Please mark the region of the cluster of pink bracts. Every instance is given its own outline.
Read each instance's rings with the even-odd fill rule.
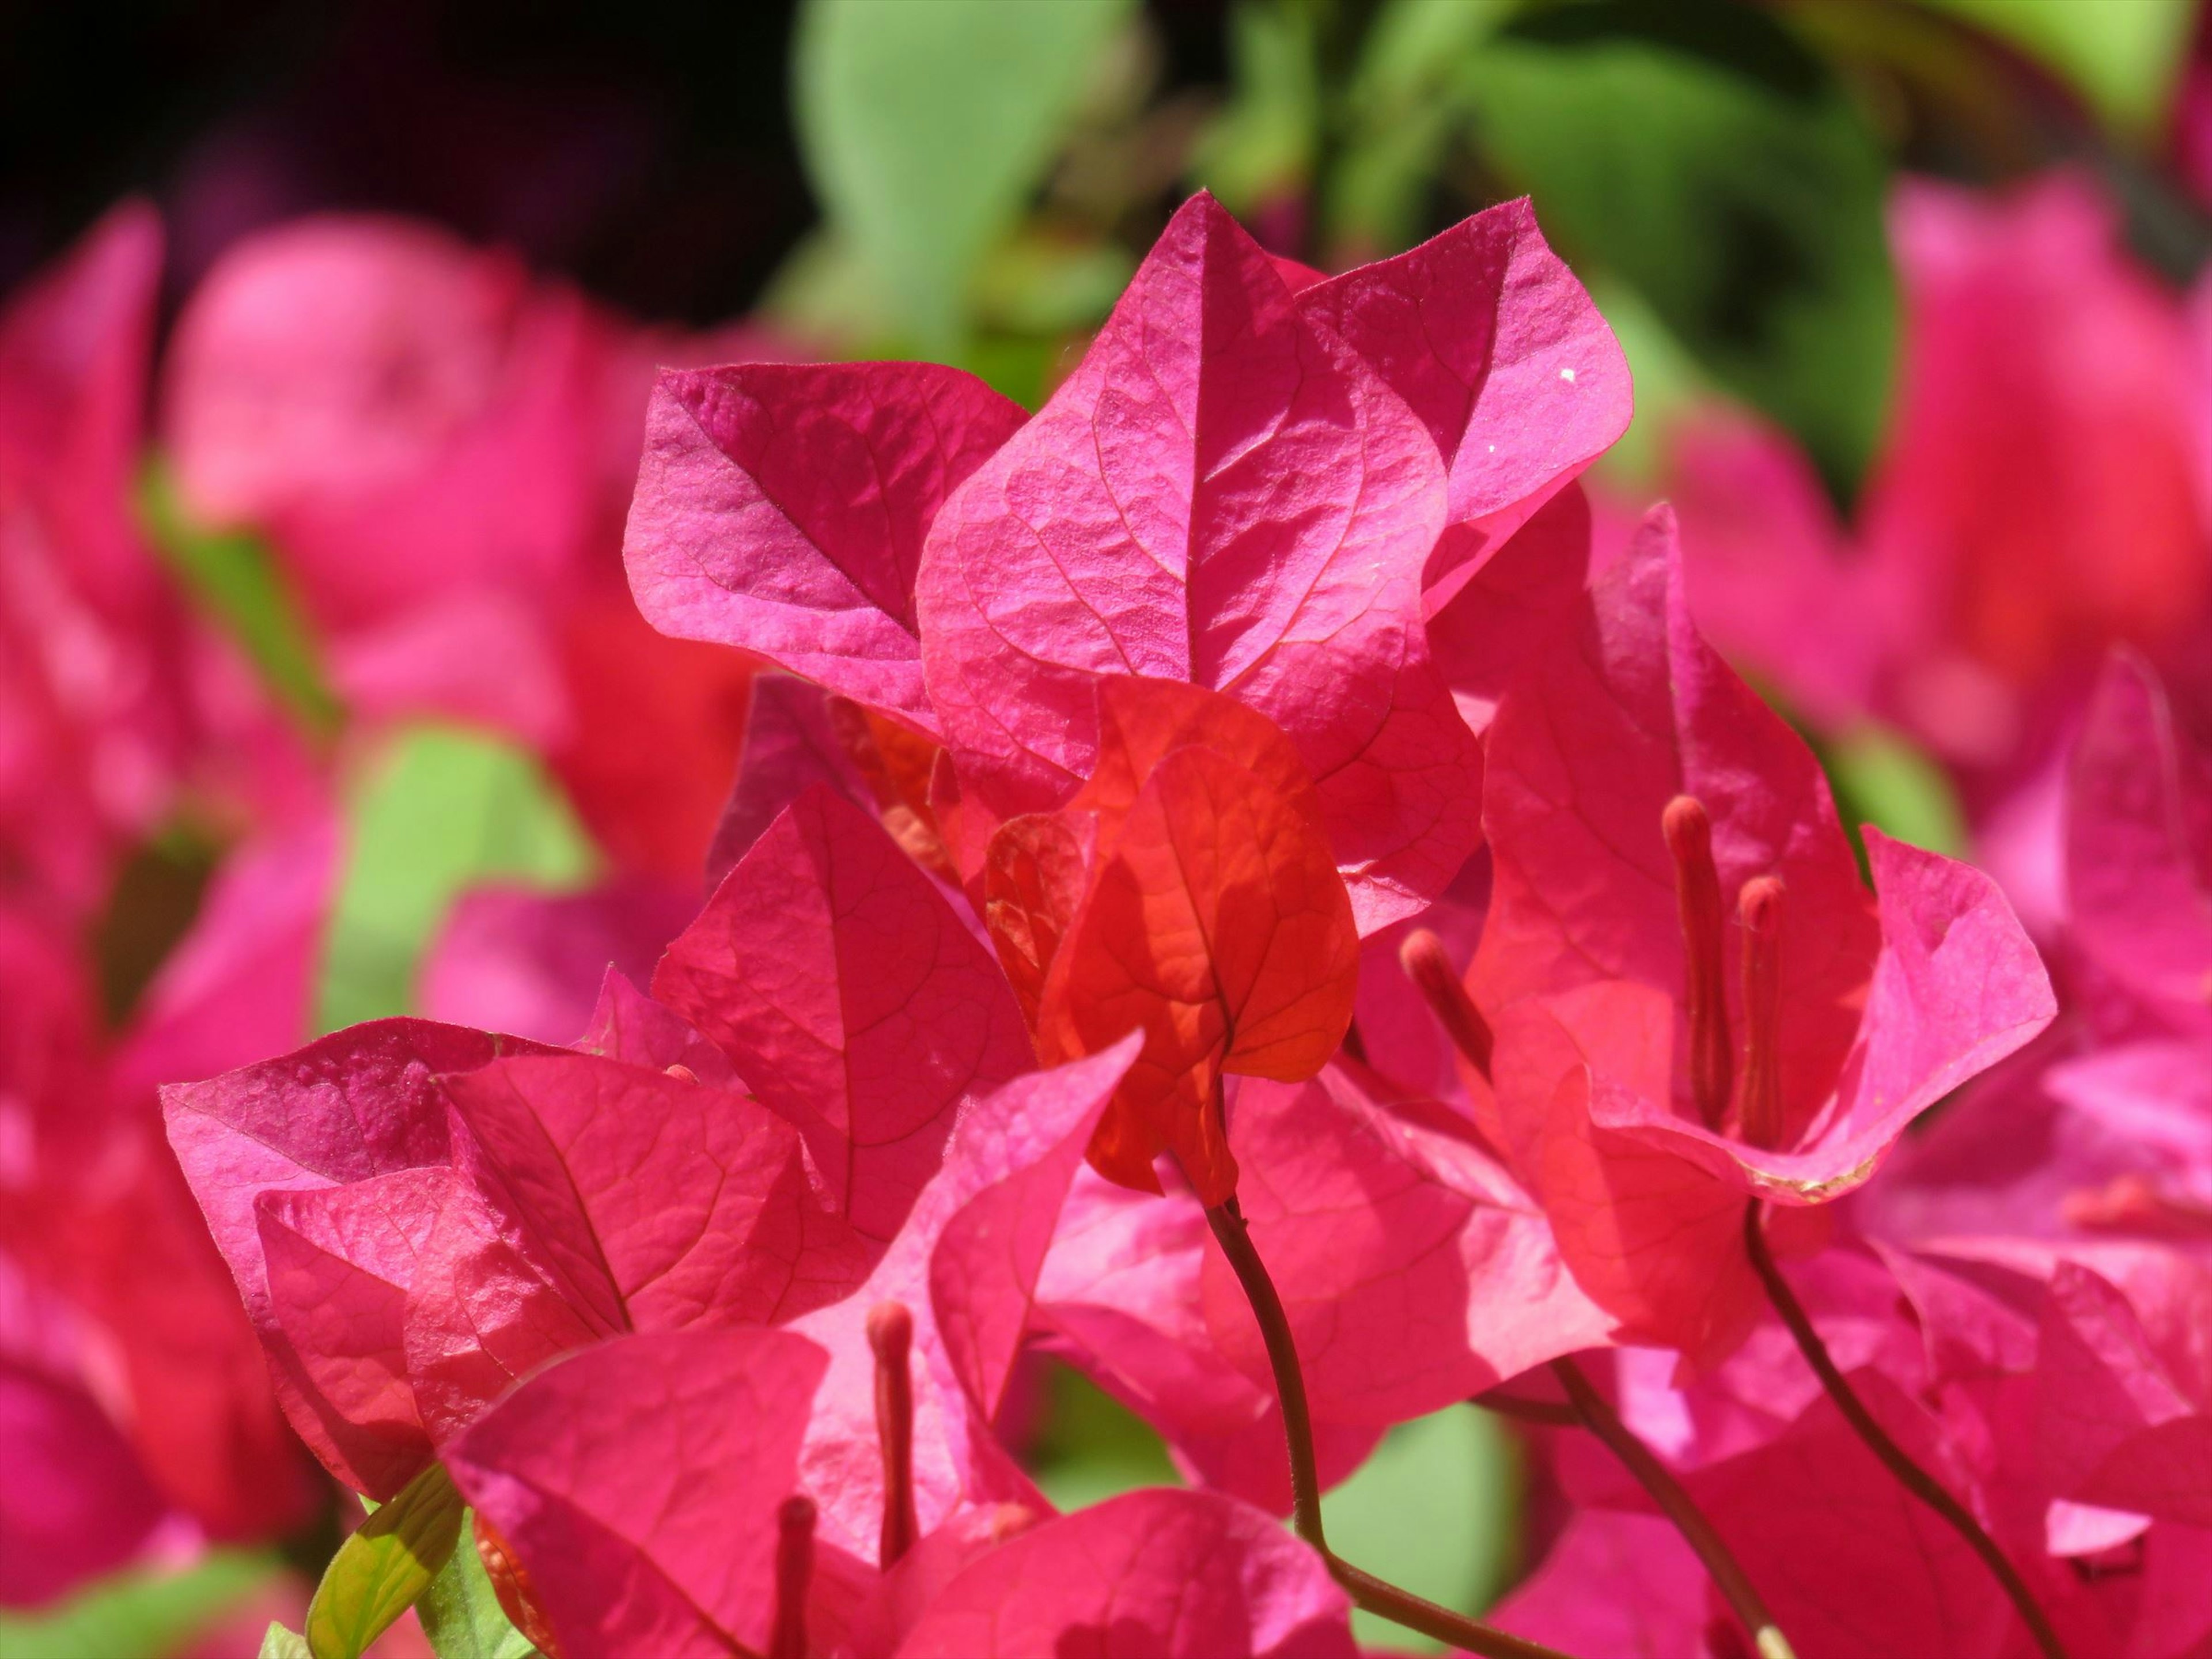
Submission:
[[[1688,567],[1668,508],[1628,529],[1575,481],[1629,419],[1621,351],[1522,204],[1491,210],[1401,257],[1329,278],[1268,256],[1209,198],[1179,212],[1080,362],[1033,417],[958,370],[903,362],[664,369],[652,394],[623,550],[649,643],[592,548],[622,502],[648,362],[732,352],[629,331],[507,268],[387,228],[319,227],[238,255],[188,307],[167,362],[165,433],[185,499],[280,548],[359,718],[433,711],[488,722],[544,751],[616,866],[599,892],[465,903],[424,981],[432,1012],[295,1044],[331,878],[328,765],[173,604],[124,513],[155,254],[143,222],[114,222],[0,336],[0,618],[10,684],[0,805],[46,899],[0,911],[27,1133],[8,1139],[6,1399],[107,1449],[42,1471],[58,1514],[78,1502],[85,1555],[32,1557],[59,1583],[164,1524],[234,1537],[281,1522],[297,1496],[246,1333],[151,1137],[150,1087],[293,1430],[345,1485],[381,1501],[450,1479],[514,1620],[549,1655],[1349,1654],[1355,1601],[1488,1652],[2188,1655],[2212,1631],[2212,751],[2191,735],[2212,566],[2212,331],[2122,264],[2082,186],[2062,181],[1996,208],[1916,193],[1899,215],[1913,324],[1899,439],[1847,533],[1778,439],[1741,427],[1692,434],[1676,457]],[[1481,1628],[1419,1607],[1326,1550],[1315,1499],[1395,1424],[1472,1399],[1529,1419],[1561,1504],[1538,1569]],[[185,781],[258,825],[128,1034],[103,1048],[62,939]],[[1865,830],[1863,870],[1814,754],[1707,643],[1701,620],[1828,732],[1877,714],[1953,764],[2002,878]],[[993,1428],[1025,1348],[1077,1364],[1160,1431],[1192,1484],[1056,1516]],[[410,283],[441,301],[404,330],[375,304]],[[671,889],[713,829],[708,899]]]

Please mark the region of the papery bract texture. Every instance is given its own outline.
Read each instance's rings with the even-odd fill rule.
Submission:
[[[481,1418],[448,1452],[447,1463],[462,1492],[521,1556],[564,1653],[621,1659],[726,1659],[735,1642],[764,1651],[774,1607],[777,1508],[796,1491],[799,1448],[826,1359],[816,1345],[781,1330],[731,1330],[623,1337],[569,1358],[536,1376]]]
[[[1200,196],[1178,212],[1077,370],[1037,414],[946,501],[929,533],[915,591],[926,684],[966,789],[999,817],[1059,806],[1091,771],[1098,739],[1093,681],[1125,673],[1188,681],[1223,691],[1266,714],[1289,734],[1319,787],[1328,832],[1365,927],[1418,908],[1453,875],[1479,837],[1473,805],[1478,755],[1427,655],[1420,624],[1419,579],[1445,520],[1444,471],[1432,439],[1401,400],[1336,337],[1304,318],[1264,253],[1211,198]]]
[[[1633,402],[1626,358],[1588,293],[1545,242],[1526,198],[1491,207],[1398,257],[1362,266],[1298,293],[1298,311],[1338,333],[1405,401],[1428,428],[1447,465],[1449,526],[1424,575],[1429,611],[1437,611],[1516,530],[1626,430]]]
[[[1350,1605],[1319,1555],[1258,1511],[1218,1495],[1165,1491],[1133,1492],[1041,1527],[982,1557],[947,1586],[900,1647],[901,1659],[1017,1659],[1017,1656],[1163,1656],[1164,1659],[1204,1659],[1232,1653],[1262,1659],[1349,1659],[1356,1651],[1346,1622]]]
[[[1022,425],[1024,411],[968,374],[939,365],[884,362],[813,367],[755,366],[664,373],[647,415],[646,453],[626,538],[626,557],[640,611],[664,633],[742,647],[834,690],[884,709],[933,736],[938,726],[925,691],[913,593],[924,538],[943,499]]]
[[[732,870],[702,915],[672,945],[656,973],[653,993],[725,1049],[759,1097],[805,1133],[834,1198],[861,1234],[887,1240],[937,1166],[962,1105],[1035,1064],[1020,1012],[994,961],[938,888],[873,819],[820,785],[808,789]]]
[[[1048,1060],[1097,1050],[1133,1028],[1146,1032],[1145,1052],[1092,1149],[1093,1164],[1117,1182],[1157,1190],[1152,1159],[1171,1150],[1206,1204],[1219,1204],[1235,1190],[1235,1168],[1224,1140],[1218,1091],[1224,1072],[1298,1080],[1316,1072],[1340,1042],[1356,996],[1358,945],[1351,907],[1316,816],[1315,793],[1287,741],[1261,717],[1212,694],[1167,681],[1112,680],[1100,687],[1101,748],[1096,773],[1060,817],[1097,842],[1082,902],[1065,920],[1038,998],[1037,1043]],[[1042,888],[1024,896],[1028,937],[1065,895]]]
[[[1497,1027],[1496,1109],[1507,1150],[1553,1219],[1563,1253],[1588,1291],[1641,1338],[1701,1348],[1733,1341],[1758,1298],[1735,1237],[1746,1197],[1820,1203],[1863,1182],[1912,1116],[2033,1036],[2055,1010],[2041,963],[1996,886],[1978,872],[1867,832],[1875,896],[1865,892],[1814,756],[1705,646],[1687,617],[1670,519],[1661,514],[1593,587],[1584,616],[1506,690],[1490,731],[1486,812],[1496,873],[1492,908],[1469,986]],[[1676,860],[1662,821],[1686,795],[1710,823],[1711,1010],[1692,1019],[1699,957],[1685,928]],[[1723,923],[1753,890],[1780,903],[1759,1010],[1747,1004],[1746,927]],[[1742,1042],[1734,1098],[1702,1098],[1697,1043]],[[1763,1048],[1771,1080],[1770,1120],[1755,1128],[1749,1072]]]

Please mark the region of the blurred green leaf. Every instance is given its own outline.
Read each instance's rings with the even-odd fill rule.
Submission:
[[[996,245],[980,266],[974,289],[975,314],[984,326],[1024,333],[1047,334],[1095,327],[1112,308],[1133,271],[1136,263],[1127,249],[1118,245],[1031,234],[1017,235]]]
[[[919,343],[940,353],[955,354],[963,343],[968,287],[977,262],[1008,228],[1044,172],[1079,101],[1088,70],[1132,8],[1130,0],[806,0],[799,20],[793,64],[797,123],[809,171],[831,222],[875,278],[875,285]]]
[[[1850,828],[1870,823],[1897,840],[1953,858],[1968,855],[1968,835],[1961,806],[1946,774],[1931,758],[1904,737],[1887,728],[1869,724],[1820,747],[1841,815]]]
[[[537,1650],[507,1619],[471,1539],[471,1512],[463,1513],[460,1540],[416,1605],[424,1630],[439,1659],[536,1659]]]
[[[1348,1480],[1325,1496],[1325,1521],[1330,1546],[1340,1557],[1442,1605],[1474,1614],[1486,1607],[1504,1587],[1512,1566],[1519,1521],[1520,1476],[1513,1443],[1508,1431],[1490,1414],[1462,1406],[1398,1425],[1388,1433],[1372,1456]],[[1352,1628],[1358,1640],[1403,1651],[1442,1652],[1443,1647],[1374,1615],[1355,1611]]]
[[[1200,136],[1192,159],[1191,177],[1238,215],[1254,214],[1287,196],[1303,193],[1310,180],[1321,135],[1321,93],[1314,9],[1305,0],[1244,0],[1230,16],[1231,99]]]
[[[375,1509],[360,1528],[345,1540],[325,1572],[310,1603],[305,1635],[314,1659],[358,1659],[369,1644],[414,1604],[454,1553],[464,1512],[463,1502],[441,1465],[433,1464],[408,1484],[392,1501]]]
[[[277,1622],[272,1621],[265,1632],[258,1655],[258,1659],[313,1659],[313,1653],[304,1637]]]
[[[1753,7],[1711,0],[1681,7],[1647,0],[1591,0],[1522,16],[1474,54],[1469,82],[1486,153],[1507,178],[1532,193],[1540,222],[1571,258],[1597,261],[1634,288],[1713,376],[1796,433],[1839,500],[1848,501],[1879,440],[1895,357],[1898,300],[1883,228],[1886,161],[1869,128],[1822,64],[1772,17]]]
[[[1588,283],[1592,296],[1628,359],[1634,391],[1634,414],[1624,435],[1594,464],[1596,471],[1625,493],[1650,492],[1662,488],[1668,433],[1685,416],[1710,406],[1718,396],[1705,372],[1638,291],[1616,277],[1595,273]]]
[[[1046,1372],[1043,1425],[1026,1459],[1037,1486],[1058,1509],[1070,1513],[1137,1488],[1183,1484],[1159,1437],[1147,1424],[1076,1370],[1055,1364]]]
[[[1948,12],[2017,47],[2070,83],[2112,129],[2138,140],[2162,133],[2179,80],[2194,14],[2194,0],[1923,0],[1935,10]]]
[[[1328,245],[1340,264],[1395,254],[1416,240],[1445,149],[1465,118],[1468,94],[1461,72],[1472,49],[1496,27],[1510,9],[1510,0],[1389,0],[1368,28],[1344,97],[1342,145],[1325,185]]]
[[[313,635],[266,544],[248,532],[210,532],[190,522],[167,467],[157,460],[149,463],[141,477],[140,512],[150,540],[190,594],[234,639],[271,690],[313,736],[328,737],[342,720],[342,707],[324,678],[313,644]]]
[[[9,1659],[164,1659],[275,1577],[279,1568],[268,1556],[218,1550],[182,1571],[161,1571],[142,1568],[128,1569],[87,1585],[56,1606],[33,1614],[0,1613],[0,1654]]]
[[[560,890],[580,885],[593,873],[597,854],[566,800],[532,756],[506,740],[458,728],[423,725],[399,732],[371,762],[348,800],[344,864],[326,942],[318,1006],[319,1030],[408,1012],[419,961],[454,899],[467,888],[488,881],[509,879]]]

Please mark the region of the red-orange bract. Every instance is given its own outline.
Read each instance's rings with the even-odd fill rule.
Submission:
[[[1204,1202],[1215,1206],[1234,1194],[1236,1176],[1219,1102],[1223,1073],[1302,1080],[1323,1066],[1347,1030],[1357,983],[1358,937],[1349,898],[1319,819],[1319,798],[1294,748],[1272,721],[1220,694],[1182,682],[1117,678],[1099,684],[1100,756],[1091,781],[1061,811],[1011,819],[994,837],[986,865],[987,922],[1034,1021],[1039,1054],[1048,1064],[1098,1050],[1133,1029],[1145,1032],[1145,1047],[1092,1139],[1089,1159],[1109,1180],[1158,1192],[1153,1159],[1172,1151]]]

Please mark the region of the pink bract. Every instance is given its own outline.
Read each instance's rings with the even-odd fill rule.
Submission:
[[[1496,1107],[1507,1151],[1551,1216],[1565,1256],[1590,1294],[1642,1339],[1699,1348],[1733,1340],[1758,1298],[1735,1237],[1747,1197],[1796,1205],[1823,1202],[1864,1182],[1911,1118],[2047,1024],[2055,1005],[2036,954],[1992,883],[1976,871],[1868,832],[1875,896],[1863,888],[1818,765],[1808,748],[1712,653],[1687,618],[1671,519],[1661,514],[1592,588],[1583,617],[1505,691],[1489,734],[1486,817],[1496,871],[1492,913],[1468,983],[1497,1027]],[[1722,927],[1716,940],[1727,1033],[1765,1035],[1773,1052],[1778,1116],[1762,1146],[1731,1113],[1702,1121],[1692,1096],[1688,953],[1662,816],[1686,794],[1710,817],[1717,927],[1747,884],[1780,878],[1777,1009],[1764,1028],[1749,1021],[1743,999],[1742,927]],[[1733,1111],[1751,1112],[1747,1080]]]

